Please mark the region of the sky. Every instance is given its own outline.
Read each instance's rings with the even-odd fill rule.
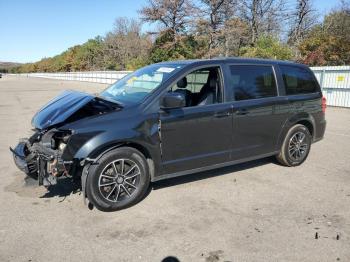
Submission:
[[[112,29],[114,21],[116,17],[138,17],[138,11],[141,7],[146,5],[147,0],[0,0],[0,61],[13,62],[34,62],[39,60],[44,57],[50,57],[58,54],[75,45],[84,43],[89,39],[99,35],[103,36]],[[321,16],[337,5],[341,0],[313,0],[313,6],[319,12]]]

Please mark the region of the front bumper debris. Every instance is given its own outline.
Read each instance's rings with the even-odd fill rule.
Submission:
[[[62,153],[60,150],[55,150],[49,147],[45,144],[40,141],[32,142],[28,139],[22,139],[14,149],[10,148],[10,149],[13,154],[14,161],[17,167],[23,172],[27,175],[33,178],[38,180],[39,185],[43,185],[47,187],[53,185],[57,184],[57,178],[64,175],[69,177],[68,171],[72,162],[70,161],[63,161],[61,157]]]
[[[26,146],[26,141],[20,141],[17,146],[13,150],[10,146],[10,149],[13,154],[14,161],[16,165],[21,171],[25,173],[29,176],[33,178],[37,178],[38,169],[37,166],[37,160],[32,158],[35,156],[27,154],[25,150]]]

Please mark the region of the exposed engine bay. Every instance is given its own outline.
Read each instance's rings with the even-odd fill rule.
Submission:
[[[98,97],[94,97],[85,103],[70,114],[66,114],[65,107],[70,109],[78,102],[83,101],[81,96],[76,99],[72,99],[71,104],[58,105],[61,111],[57,113],[47,121],[48,114],[42,113],[45,122],[50,123],[51,119],[60,117],[61,122],[56,122],[52,125],[42,129],[35,127],[33,135],[29,138],[21,139],[19,143],[14,149],[10,148],[14,156],[17,167],[31,177],[38,180],[39,185],[43,185],[47,187],[56,184],[58,178],[78,176],[81,174],[82,167],[79,160],[67,157],[73,154],[67,154],[66,150],[71,151],[76,150],[80,145],[75,142],[70,143],[70,138],[76,132],[73,130],[65,130],[64,125],[86,118],[104,114],[120,109],[121,106]],[[50,111],[52,111],[52,102],[37,113],[32,122],[38,121],[35,117],[39,118],[41,113],[47,108],[51,106]],[[65,114],[65,118],[61,116]],[[76,95],[73,92],[72,96]]]
[[[15,160],[17,166],[29,176],[35,179],[38,179],[39,185],[49,186],[57,184],[57,178],[61,176],[69,176],[69,172],[73,161],[65,161],[62,159],[62,155],[69,139],[70,133],[59,131],[56,129],[52,129],[45,133],[37,131],[28,139],[22,139],[15,149],[12,150]]]

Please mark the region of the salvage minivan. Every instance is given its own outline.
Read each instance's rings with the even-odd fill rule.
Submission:
[[[232,58],[218,58],[220,59],[165,62],[147,66],[127,75],[97,95],[73,91],[66,91],[51,101],[36,113],[32,120],[33,134],[30,138],[21,140],[12,151],[16,165],[29,176],[38,179],[39,185],[50,186],[55,185],[59,177],[69,176],[81,179],[82,194],[99,210],[112,211],[128,207],[137,202],[145,195],[151,182],[271,156],[275,156],[280,163],[286,166],[298,166],[306,160],[313,142],[319,141],[324,136],[326,124],[325,116],[326,102],[315,76],[307,66],[285,61]]]

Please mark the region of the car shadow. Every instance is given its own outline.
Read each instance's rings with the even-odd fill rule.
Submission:
[[[276,163],[273,157],[268,157],[266,158],[260,159],[247,162],[230,166],[215,169],[191,174],[172,178],[155,182],[153,182],[152,187],[153,190],[156,190],[164,188],[183,184],[210,178],[229,174],[235,172],[260,166],[271,163]]]
[[[42,196],[39,198],[43,198],[62,197],[66,197],[72,194],[81,193],[81,185],[80,180],[76,181],[70,178],[62,178],[64,179],[60,179],[56,185],[48,187],[47,192]]]
[[[162,262],[180,262],[180,261],[177,257],[173,256],[169,256],[165,257],[165,258],[160,261]]]
[[[169,187],[183,184],[210,178],[229,174],[235,172],[244,170],[260,166],[271,163],[277,163],[273,157],[270,157],[261,159],[243,163],[211,170],[202,172],[195,173],[188,175],[171,178],[160,181],[154,182],[152,184],[149,188],[146,193],[138,202],[140,202],[144,199],[150,194],[152,190],[157,190]],[[72,194],[81,194],[81,185],[80,180],[74,180],[71,178],[63,178],[58,181],[57,185],[52,186],[48,187],[47,192],[39,198],[46,198],[61,197],[65,198],[62,201],[68,196]],[[26,178],[26,185],[37,183],[34,179],[33,183],[31,178]]]

